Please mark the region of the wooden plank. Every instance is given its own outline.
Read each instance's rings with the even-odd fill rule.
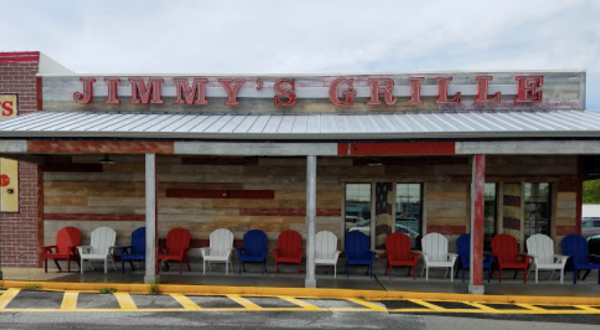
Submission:
[[[436,217],[428,216],[427,220],[427,224],[429,225],[438,226],[446,226],[444,225],[453,226],[467,226],[468,224],[469,219],[465,217]]]
[[[119,153],[138,153],[174,154],[174,148],[173,142],[143,142],[139,141],[135,142],[129,141],[100,141],[56,140],[29,140],[27,144],[27,153],[94,153],[99,154],[108,153],[112,154]]]
[[[356,156],[389,155],[451,155],[455,154],[455,142],[381,142],[377,143],[338,143],[338,156]]]
[[[426,199],[428,201],[467,201],[469,197],[469,195],[465,192],[450,192],[448,193],[439,192],[435,193],[428,193]]]

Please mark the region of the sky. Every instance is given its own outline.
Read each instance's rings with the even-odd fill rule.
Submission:
[[[473,1],[469,0],[323,1],[197,1],[111,0],[65,1],[1,0],[0,51],[39,50],[77,73],[318,73],[489,70],[587,70],[587,109],[600,110],[600,0],[533,0]]]

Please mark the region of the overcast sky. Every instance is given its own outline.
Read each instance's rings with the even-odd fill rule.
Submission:
[[[484,1],[480,0],[362,1],[217,1],[152,1],[51,1],[3,0],[0,10],[0,51],[39,50],[72,70],[82,73],[303,73],[458,70],[565,69],[588,69],[587,109],[600,110],[600,0],[522,0]]]

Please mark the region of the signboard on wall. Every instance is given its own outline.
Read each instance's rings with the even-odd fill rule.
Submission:
[[[19,212],[18,171],[18,162],[13,160],[0,158],[0,211],[5,212]],[[0,109],[1,113],[0,120],[5,120],[11,118],[16,117],[18,112],[17,95],[15,94],[0,94]]]

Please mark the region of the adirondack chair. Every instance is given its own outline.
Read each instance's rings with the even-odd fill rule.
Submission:
[[[376,253],[370,250],[370,238],[365,234],[359,231],[354,231],[347,234],[345,238],[346,271],[347,277],[349,279],[349,265],[365,265],[369,266],[369,270],[370,278],[372,278],[372,266]]]
[[[81,269],[79,254],[78,256],[76,247],[80,244],[81,233],[76,227],[64,227],[58,231],[55,245],[51,245],[41,246],[42,251],[42,255],[45,261],[45,271],[47,274],[48,268],[48,259],[52,259],[60,272],[62,270],[58,262],[60,260],[67,260],[67,271],[70,272],[70,267],[71,261],[75,261]]]
[[[273,250],[275,258],[276,266],[276,275],[278,272],[280,263],[287,263],[298,264],[298,275],[301,271],[301,262],[304,251],[302,248],[302,239],[301,235],[297,232],[292,230],[286,230],[279,234],[278,239],[278,248]]]
[[[593,269],[598,269],[598,284],[600,284],[600,256],[592,255],[589,254],[588,246],[586,240],[582,237],[578,235],[568,235],[561,241],[562,248],[565,255],[570,257],[567,263],[568,269],[573,269],[574,273],[573,279],[573,283],[576,284],[578,275],[580,270],[587,270],[582,280],[585,280],[589,274]]]
[[[416,278],[416,265],[418,261],[419,253],[411,251],[411,240],[409,236],[400,232],[396,232],[389,235],[386,239],[386,248],[387,260],[386,275],[389,271],[389,278],[392,279],[392,266],[401,266],[408,267],[408,277],[412,269],[414,281]]]
[[[565,266],[569,257],[567,256],[554,254],[554,243],[551,238],[543,234],[536,234],[529,237],[526,242],[528,254],[533,258],[533,267],[535,268],[536,278],[536,283],[538,283],[538,274],[539,270],[552,270],[552,274],[550,278],[551,280],[556,270],[560,270],[560,282],[563,284]],[[531,271],[530,267],[529,271]]]
[[[339,256],[341,251],[337,250],[337,242],[338,240],[336,235],[329,231],[319,231],[315,236],[315,265],[318,266],[318,265],[333,266],[334,268],[334,278],[336,278],[337,268],[337,264]]]
[[[137,229],[132,233],[131,238],[131,245],[124,247],[119,247],[119,251],[121,256],[122,266],[122,273],[124,273],[125,266],[125,261],[128,261],[130,263],[132,270],[135,270],[133,263],[133,261],[145,260],[146,254],[146,234],[145,226]]]
[[[471,238],[470,234],[464,234],[458,237],[456,242],[457,248],[457,252],[459,256],[459,267],[457,267],[456,274],[462,269],[462,281],[465,282],[465,270],[470,269],[470,253],[471,251],[470,246],[471,242]],[[483,267],[484,271],[487,269],[488,284],[491,280],[492,267],[494,259],[494,256],[490,254],[484,254]]]
[[[499,270],[499,282],[502,283],[502,269],[515,269],[514,280],[517,276],[520,269],[524,270],[524,283],[527,283],[527,270],[529,266],[529,255],[520,253],[518,251],[518,242],[513,236],[506,234],[500,234],[493,237],[491,244],[492,244],[492,252],[497,261]]]
[[[183,228],[174,228],[167,235],[166,246],[159,247],[158,261],[164,260],[168,271],[169,269],[168,261],[179,261],[179,273],[182,274],[182,264],[186,262],[189,272],[191,269],[187,254],[190,247],[191,235],[189,231]]]
[[[83,261],[88,260],[88,261],[92,270],[94,270],[91,260],[104,260],[104,273],[106,274],[108,270],[108,260],[110,259],[115,270],[117,270],[114,262],[113,253],[113,249],[118,248],[115,246],[116,237],[116,233],[111,227],[99,227],[92,231],[91,236],[91,242],[89,246],[78,246],[77,248],[82,262],[81,267],[81,273],[84,273]]]
[[[448,239],[444,236],[438,233],[430,233],[421,238],[422,246],[422,254],[424,261],[423,272],[425,273],[426,281],[428,281],[429,271],[430,268],[447,268],[450,270],[451,282],[453,282],[454,274],[454,267],[458,255],[453,253],[448,253]]]
[[[203,275],[206,271],[206,263],[208,262],[209,269],[211,262],[225,262],[226,274],[227,276],[230,264],[232,269],[233,268],[231,260],[231,253],[234,249],[233,245],[234,235],[231,231],[221,228],[214,231],[210,234],[210,247],[201,248],[201,251],[203,259]]]
[[[267,245],[267,235],[263,231],[259,230],[250,230],[244,234],[243,241],[243,248],[239,248],[237,249],[239,264],[239,275],[241,275],[242,271],[246,262],[258,262],[262,264],[262,274],[264,274],[266,267],[265,260],[266,262],[266,254],[268,250]]]

